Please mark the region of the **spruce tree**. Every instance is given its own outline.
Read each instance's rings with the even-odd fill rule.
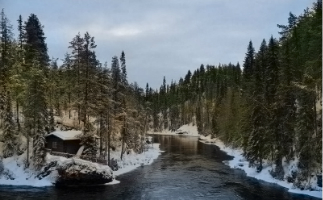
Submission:
[[[28,78],[27,87],[25,92],[23,109],[24,121],[25,128],[27,139],[27,151],[29,151],[29,137],[33,138],[33,164],[36,169],[40,169],[45,162],[45,139],[44,135],[48,129],[48,115],[46,99],[46,95],[45,93],[46,89],[45,76],[43,71],[38,69],[42,68],[39,65],[35,60],[33,68],[28,72]],[[29,158],[27,155],[27,165],[29,165]]]
[[[49,60],[47,45],[45,42],[46,37],[44,36],[43,27],[40,22],[38,18],[35,14],[31,14],[25,23],[24,30],[25,28],[25,33],[24,35],[26,43],[25,50],[25,60],[26,64],[28,67],[32,67],[35,60],[39,63],[38,67],[41,67],[42,70],[44,70],[46,75],[47,71],[47,67]]]
[[[253,74],[255,61],[254,62],[255,56],[255,51],[251,40],[248,45],[247,51],[244,62],[243,67],[243,75],[244,83],[247,84],[246,87],[250,87],[250,84],[248,84],[252,79],[253,78]]]
[[[1,89],[4,93],[6,93],[8,81],[9,77],[9,73],[11,69],[12,65],[12,56],[10,51],[12,41],[13,34],[12,31],[12,26],[9,21],[4,12],[4,9],[2,9],[1,14],[0,28],[1,40],[1,44],[0,49],[1,53],[0,66],[0,91],[1,93]]]
[[[264,96],[263,96],[265,84],[265,79],[264,72],[267,66],[267,47],[266,42],[267,41],[263,40],[260,47],[259,51],[256,55],[255,64],[253,75],[254,76],[252,88],[252,98],[253,102],[251,108],[252,111],[251,116],[252,130],[249,135],[248,144],[245,154],[248,159],[249,159],[250,163],[257,165],[258,172],[262,171],[262,161],[265,157],[267,152],[269,152],[268,145],[269,139],[265,133],[266,131],[266,117],[271,113],[268,113],[269,108],[266,107],[264,103]]]
[[[21,130],[20,119],[20,107],[22,103],[22,99],[24,86],[23,84],[24,82],[23,77],[24,54],[24,47],[25,43],[24,36],[25,35],[24,30],[23,23],[21,15],[20,15],[18,20],[18,30],[19,34],[17,39],[18,45],[16,51],[17,51],[15,55],[15,63],[11,71],[10,84],[10,90],[11,90],[14,97],[14,99],[16,103],[16,107],[15,111],[16,115],[16,123],[19,131]]]
[[[127,80],[127,74],[126,63],[125,54],[123,50],[120,57],[120,61],[121,77],[121,82],[124,86],[125,88],[128,85]]]
[[[79,125],[81,121],[81,108],[80,106],[81,96],[80,96],[82,88],[81,87],[81,76],[82,56],[84,48],[83,46],[84,40],[81,36],[79,32],[73,39],[70,43],[69,49],[70,47],[72,50],[72,59],[70,60],[71,64],[71,70],[76,76],[76,78],[72,80],[74,84],[74,90],[76,90],[77,97],[75,102],[74,105],[77,109]],[[66,62],[70,63],[69,62],[69,57],[68,59]]]
[[[315,154],[314,152],[316,147],[312,145],[316,143],[315,142],[313,136],[315,133],[315,116],[313,113],[313,107],[311,103],[315,97],[313,91],[309,91],[306,89],[301,89],[298,94],[298,103],[297,108],[298,106],[297,113],[298,113],[296,126],[298,142],[296,146],[297,151],[299,155],[299,161],[298,166],[300,170],[300,173],[297,181],[299,185],[308,178],[311,172],[312,172],[317,168],[316,163]]]
[[[4,158],[10,157],[14,155],[17,151],[17,138],[15,124],[14,124],[12,111],[10,93],[8,92],[6,96],[6,100],[5,115],[4,119],[3,138],[4,142],[3,153]]]
[[[86,121],[86,123],[84,126],[83,130],[83,134],[79,135],[80,141],[81,139],[80,145],[82,145],[85,147],[83,152],[82,153],[84,158],[86,159],[90,159],[95,158],[98,150],[97,147],[96,140],[94,132],[94,128],[92,124],[90,122]]]

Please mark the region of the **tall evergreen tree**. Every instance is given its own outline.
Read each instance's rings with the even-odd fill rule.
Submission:
[[[248,146],[245,153],[246,156],[252,164],[256,164],[259,173],[262,169],[262,162],[265,157],[270,150],[268,143],[269,139],[267,134],[265,134],[266,130],[266,116],[271,113],[268,113],[269,108],[266,108],[264,101],[264,96],[263,96],[265,84],[265,77],[264,72],[267,66],[267,58],[266,60],[267,52],[267,47],[266,42],[264,39],[261,44],[260,48],[257,54],[256,53],[255,65],[253,73],[254,79],[253,78],[252,98],[253,102],[251,108],[252,111],[251,116],[252,131],[250,132],[248,142]]]
[[[15,125],[13,119],[12,108],[11,103],[10,93],[8,92],[6,96],[6,102],[5,115],[4,122],[3,137],[4,141],[3,154],[4,157],[10,157],[14,155],[17,151],[17,139]]]
[[[82,61],[81,61],[84,48],[83,46],[84,40],[81,36],[79,32],[73,39],[70,43],[69,49],[70,47],[72,50],[72,56],[73,60],[71,60],[72,64],[72,67],[71,67],[73,71],[76,75],[76,80],[70,80],[72,81],[76,84],[74,84],[75,89],[77,92],[77,99],[75,103],[75,107],[77,108],[78,118],[79,123],[80,125],[81,117],[80,97],[81,89],[81,71]]]
[[[83,95],[82,99],[81,108],[83,115],[84,125],[86,124],[88,115],[90,111],[91,106],[90,104],[91,96],[93,97],[96,95],[93,92],[95,88],[93,83],[92,86],[93,87],[90,91],[91,84],[91,80],[95,80],[96,78],[96,70],[98,63],[96,59],[95,53],[94,50],[96,47],[94,40],[94,37],[91,37],[89,33],[87,31],[84,36],[84,45],[83,43],[84,55],[83,56],[85,68],[82,72],[84,73],[82,81],[84,85],[83,91]]]
[[[34,65],[33,64],[35,60],[40,64],[37,66],[42,68],[40,69],[46,70],[49,60],[47,45],[45,42],[46,37],[44,36],[43,27],[40,22],[38,18],[35,14],[31,14],[25,23],[24,30],[25,28],[25,35],[24,35],[26,43],[25,49],[25,62],[29,68],[30,67]]]
[[[244,62],[243,69],[243,77],[244,81],[246,84],[252,80],[253,76],[254,67],[255,61],[254,62],[255,56],[255,51],[251,40],[248,45],[247,51]]]
[[[13,35],[12,30],[12,26],[9,21],[4,12],[4,9],[2,9],[1,14],[0,28],[1,40],[1,44],[0,49],[1,53],[0,66],[0,93],[2,89],[3,90],[5,94],[6,86],[8,84],[9,72],[12,65],[12,55],[10,55],[10,49],[12,45],[12,39]]]
[[[123,50],[120,57],[120,61],[121,75],[121,81],[125,88],[128,85],[127,80],[127,74],[126,63],[125,54]]]
[[[33,159],[34,165],[36,169],[40,169],[45,162],[45,139],[44,135],[48,129],[48,115],[46,99],[45,93],[46,89],[44,71],[40,70],[37,62],[35,60],[33,68],[29,71],[28,76],[29,76],[25,95],[24,102],[23,110],[24,118],[25,129],[27,134],[27,152],[29,149],[29,138],[32,137],[33,139]],[[27,165],[29,165],[29,157],[27,157]]]

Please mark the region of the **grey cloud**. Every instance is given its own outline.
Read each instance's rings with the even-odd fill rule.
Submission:
[[[131,82],[136,81],[144,88],[147,81],[154,88],[159,88],[164,75],[170,84],[171,79],[177,80],[185,75],[188,70],[193,71],[202,64],[235,63],[239,61],[242,64],[249,40],[253,41],[255,49],[257,50],[263,38],[267,39],[272,35],[278,37],[276,24],[286,24],[289,11],[299,15],[307,6],[311,6],[313,0],[296,1],[292,0],[275,0],[271,1],[259,0],[234,0],[230,1],[224,0],[190,0],[162,0],[126,0],[122,1],[86,0],[69,1],[61,0],[32,0],[28,1],[20,0],[5,0],[2,4],[8,17],[16,29],[19,13],[26,20],[30,13],[35,13],[43,24],[50,56],[62,58],[68,50],[69,42],[79,31],[82,35],[87,31],[94,37],[98,46],[96,50],[98,58],[102,63],[106,61],[110,64],[112,56],[119,55],[123,49],[126,54],[128,76]]]

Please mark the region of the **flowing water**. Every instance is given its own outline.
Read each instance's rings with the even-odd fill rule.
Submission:
[[[311,200],[317,199],[307,196],[288,193],[286,188],[247,177],[242,170],[231,169],[221,162],[232,158],[213,145],[209,145],[198,142],[198,137],[182,136],[168,136],[154,135],[154,142],[160,143],[160,147],[164,152],[150,165],[142,167],[118,177],[120,184],[103,186],[79,187],[62,188],[48,187],[42,188],[7,186],[0,186],[0,200],[13,199],[22,199],[71,200],[77,199],[82,200],[119,199],[165,199],[169,200],[190,199],[206,199],[233,200],[237,199],[256,200],[271,200],[275,199],[282,200],[295,200],[302,199]]]

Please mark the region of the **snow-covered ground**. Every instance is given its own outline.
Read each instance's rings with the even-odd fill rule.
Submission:
[[[24,161],[26,157],[26,152],[22,155],[3,159],[0,163],[0,185],[30,186],[37,187],[52,186],[56,179],[57,173],[53,172],[48,176],[41,179],[35,177],[40,173],[34,171],[30,169],[24,169]],[[133,170],[138,167],[151,164],[161,153],[159,148],[159,144],[151,144],[147,151],[141,154],[137,154],[133,152],[128,153],[130,154],[125,154],[123,160],[120,160],[120,151],[112,152],[111,157],[116,159],[120,168],[112,173],[115,177]],[[46,159],[48,163],[52,161],[58,161],[59,163],[63,163],[68,160],[67,158],[58,156],[54,156],[47,154]],[[105,170],[106,166],[101,166],[95,163],[91,164],[99,170]],[[116,184],[120,182],[119,181],[114,179],[113,181],[106,185]]]
[[[180,128],[175,131],[168,130],[164,130],[160,132],[156,132],[150,131],[146,132],[149,134],[164,135],[178,135],[180,134],[176,134],[180,132],[184,133],[181,135],[195,136],[199,136],[198,133],[196,126],[194,126],[191,124],[187,124],[180,127]]]
[[[0,176],[0,185],[21,185],[39,187],[45,186],[49,186],[53,185],[53,177],[51,176],[46,177],[40,180],[35,177],[38,173],[30,169],[24,169],[24,161],[26,157],[26,153],[25,153],[20,156],[16,156],[3,159],[3,165],[2,167],[0,166],[1,175]],[[1,168],[4,170],[2,171]]]
[[[272,183],[275,183],[288,189],[289,192],[303,194],[308,195],[319,198],[322,198],[322,188],[316,186],[316,182],[314,178],[312,183],[312,187],[319,191],[301,190],[294,187],[292,183],[288,183],[287,181],[281,181],[273,178],[269,172],[273,167],[265,162],[262,170],[259,174],[256,169],[257,168],[249,167],[249,163],[242,155],[243,151],[240,149],[234,149],[227,146],[221,141],[216,138],[211,139],[210,135],[206,137],[200,135],[200,141],[207,144],[212,144],[218,146],[221,150],[225,152],[229,155],[234,156],[233,160],[223,162],[232,168],[242,169],[249,177],[253,177],[257,179]],[[288,173],[292,171],[292,170],[296,165],[296,160],[295,162],[289,163],[289,165],[284,166],[284,171]]]
[[[154,144],[149,145],[148,151],[146,151],[140,154],[137,154],[133,152],[131,152],[128,154],[124,154],[124,157],[122,161],[120,158],[120,152],[112,152],[111,158],[112,157],[116,159],[117,159],[118,164],[119,168],[117,171],[114,171],[114,175],[117,176],[128,172],[133,170],[138,167],[146,165],[150,165],[162,152],[159,148],[159,144],[158,143],[154,143]]]

